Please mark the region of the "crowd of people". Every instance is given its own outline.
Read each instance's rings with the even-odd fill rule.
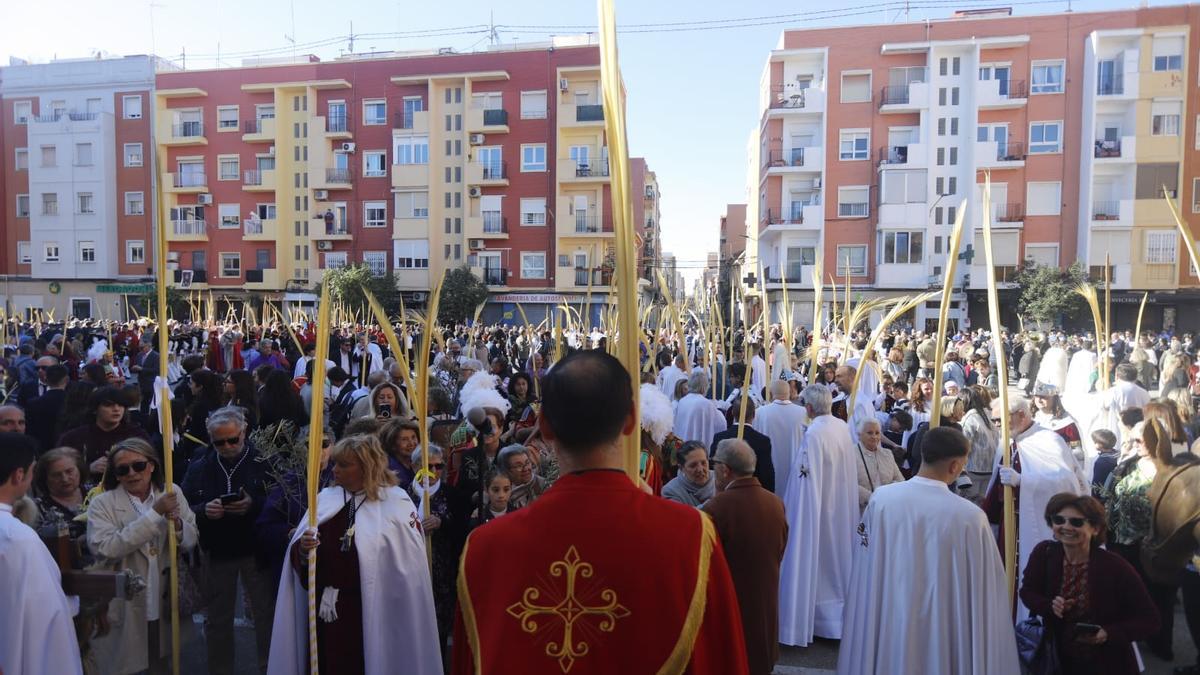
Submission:
[[[420,354],[418,328],[395,325],[401,353],[393,353],[379,325],[334,327],[327,363],[317,364],[315,325],[170,324],[168,369],[162,373],[152,324],[22,324],[5,347],[6,374],[0,431],[0,570],[34,579],[0,606],[0,671],[9,672],[161,673],[171,649],[171,567],[179,578],[181,625],[190,634],[201,617],[209,673],[235,672],[235,616],[252,622],[259,671],[304,673],[309,660],[308,585],[316,584],[319,669],[327,673],[413,672],[653,672],[666,663],[697,672],[770,674],[783,644],[805,647],[818,638],[841,640],[839,673],[1019,673],[1018,637],[1037,616],[1065,673],[1138,673],[1139,646],[1170,662],[1176,595],[1200,617],[1200,575],[1190,566],[1174,583],[1150,576],[1140,557],[1154,518],[1149,489],[1162,468],[1200,461],[1190,451],[1200,435],[1196,349],[1191,336],[1114,333],[1099,352],[1090,336],[1054,331],[1004,334],[997,343],[984,331],[954,333],[945,343],[910,329],[888,331],[870,354],[865,335],[736,326],[721,346],[705,341],[700,326],[644,334],[636,400],[629,375],[606,350],[618,336],[568,329],[560,335],[526,326],[439,328],[431,355]],[[64,573],[128,572],[143,588],[113,597],[63,593]],[[1017,594],[1008,596],[1002,554],[1006,528],[1016,529]],[[314,437],[321,452],[318,501],[307,503],[308,446]],[[161,415],[170,415],[175,486],[165,484]],[[625,436],[640,449],[633,482],[622,450]],[[1002,462],[1001,423],[1007,416],[1012,462]],[[1015,494],[1016,522],[1004,520],[1004,492]],[[421,358],[429,358],[429,381],[415,382]],[[1001,366],[1013,391],[1001,405]],[[316,367],[326,371],[323,391],[312,387]]]

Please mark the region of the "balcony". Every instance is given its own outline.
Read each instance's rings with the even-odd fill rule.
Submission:
[[[394,128],[407,130],[417,133],[428,133],[429,129],[428,118],[428,112],[423,110],[419,111],[405,111],[401,110],[394,113]]]
[[[417,164],[408,163],[410,164],[393,164],[391,168],[391,181],[392,187],[400,188],[403,187],[425,187],[429,185],[429,166],[427,163]]]
[[[253,220],[244,220],[243,225],[244,239],[248,241],[275,241],[278,237],[278,226],[276,219],[255,219]]]
[[[603,233],[600,219],[597,213],[590,211],[585,212],[578,212],[573,215],[568,215],[559,231],[565,235],[589,235],[612,234],[611,232]]]
[[[998,109],[1015,108],[1026,105],[1028,99],[1028,89],[1026,81],[1013,79],[976,80],[976,99],[979,109]]]
[[[595,104],[560,103],[558,109],[558,123],[560,127],[598,127],[603,126],[604,122],[603,106]]]
[[[775,285],[780,288],[785,282],[790,290],[795,289],[810,288],[812,281],[812,272],[814,265],[793,263],[782,267],[772,266],[764,269],[764,281],[768,286]]]
[[[260,118],[253,120],[248,120],[243,123],[243,142],[274,142],[275,138],[275,118]]]
[[[167,173],[163,175],[163,182],[167,192],[182,194],[195,194],[207,192],[207,184],[206,175],[202,172],[189,171],[183,172]]]
[[[570,183],[607,182],[610,175],[610,168],[608,160],[605,156],[604,158],[590,158],[584,161],[567,158],[561,158],[557,160],[557,175],[560,183]]]
[[[481,215],[482,225],[481,232],[485,235],[507,235],[508,231],[507,224],[507,220],[499,212],[485,211]]]
[[[1112,76],[1098,78],[1096,96],[1123,96],[1125,92],[1124,77],[1124,73],[1117,73]]]
[[[331,221],[327,221],[323,215],[319,214],[312,219],[309,230],[311,239],[318,240],[335,240],[348,241],[352,239],[351,230],[351,224],[346,220],[339,221],[335,218]]]
[[[160,124],[160,141],[163,145],[172,146],[206,145],[207,141],[204,134],[204,124],[200,121],[189,121],[170,123],[170,119],[165,119]]]
[[[1136,157],[1137,141],[1136,136],[1123,136],[1115,140],[1105,140],[1097,139],[1094,143],[1094,150],[1093,155],[1098,164],[1122,164],[1134,162]]]
[[[809,147],[796,147],[784,150],[778,149],[769,151],[765,163],[769,171],[773,169],[801,169],[809,171],[818,171],[822,169],[823,159],[823,148],[819,145]]]
[[[473,162],[467,165],[465,182],[469,185],[492,186],[505,186],[509,185],[507,174],[507,166],[505,161]]]
[[[187,270],[175,269],[168,271],[172,273],[172,278],[175,284],[181,284],[185,275],[190,276],[191,285],[207,284],[207,269],[191,269]]]
[[[353,174],[352,170],[348,168],[330,168],[325,170],[325,184],[334,187],[339,187],[348,188],[352,182]]]
[[[472,107],[467,111],[467,132],[505,133],[509,132],[508,121],[508,111],[501,109],[488,109]]]
[[[762,219],[766,228],[763,233],[766,234],[777,231],[802,229],[809,230],[820,230],[824,223],[823,206],[815,204],[795,203],[788,208],[780,209],[768,209]]]
[[[1112,199],[1107,196],[1102,196],[1092,202],[1091,219],[1091,226],[1095,228],[1107,228],[1122,229],[1132,227],[1134,220],[1134,200],[1128,199],[1120,200]]]
[[[1022,223],[1025,216],[1022,203],[997,203],[992,205],[993,218],[993,222],[999,225],[1012,225]]]
[[[900,85],[888,85],[881,88],[879,95],[879,110],[881,114],[918,112],[924,107],[929,97],[929,85],[922,81],[914,81]]]
[[[268,290],[281,289],[284,285],[279,282],[279,270],[275,268],[263,268],[265,269],[245,270],[245,288],[248,290]]]
[[[1024,143],[1015,141],[1009,142],[985,141],[976,141],[976,163],[979,168],[992,168],[996,169],[1013,168],[1024,166],[1026,156]]]
[[[487,286],[503,286],[507,285],[508,270],[503,268],[495,267],[477,267],[473,269]]]
[[[332,115],[325,118],[324,134],[327,138],[334,139],[348,139],[352,138],[352,134],[348,124],[348,117],[343,114],[341,115]]]
[[[251,192],[267,192],[276,190],[276,183],[275,172],[272,168],[265,170],[248,170],[244,171],[243,190]]]
[[[203,241],[207,240],[207,225],[205,220],[201,219],[185,219],[183,220],[172,220],[169,238],[175,241]]]
[[[590,268],[576,267],[574,270],[574,285],[578,287],[588,287],[589,285],[594,288],[604,286],[612,286],[613,271],[601,268]]]

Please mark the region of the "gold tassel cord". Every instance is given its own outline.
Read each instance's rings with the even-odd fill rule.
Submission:
[[[966,209],[965,199],[959,206],[951,235],[947,252],[947,263],[944,275],[935,350],[935,360],[933,372],[933,394],[930,413],[931,417],[929,428],[940,426],[941,416],[941,403],[943,383],[943,374],[942,370],[946,351],[946,336],[948,328],[948,316],[954,284],[954,280],[963,231]]]

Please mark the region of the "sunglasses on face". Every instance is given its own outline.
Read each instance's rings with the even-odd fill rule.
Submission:
[[[1051,518],[1052,524],[1060,526],[1069,523],[1072,527],[1079,528],[1083,527],[1088,522],[1085,518],[1073,517],[1066,517],[1059,515],[1055,515]]]
[[[120,465],[116,465],[114,472],[117,477],[123,477],[129,474],[130,472],[139,473],[143,472],[148,466],[148,461],[136,461],[128,464]]]
[[[240,436],[236,436],[223,439],[213,439],[212,443],[214,447],[231,446],[235,445],[240,441]]]

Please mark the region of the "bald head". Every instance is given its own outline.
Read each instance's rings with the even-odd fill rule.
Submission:
[[[24,410],[18,406],[14,405],[2,405],[0,408],[0,432],[25,433],[26,429],[26,420]]]
[[[756,456],[749,444],[742,440],[734,438],[727,438],[719,442],[713,458],[714,462],[722,464],[728,468],[734,477],[745,477],[752,476],[756,468]]]
[[[788,400],[791,396],[791,389],[789,383],[784,380],[773,380],[770,386],[770,392],[773,399],[778,400]]]
[[[835,382],[840,390],[848,394],[852,392],[851,391],[857,370],[853,366],[844,365],[837,368],[835,372]]]

